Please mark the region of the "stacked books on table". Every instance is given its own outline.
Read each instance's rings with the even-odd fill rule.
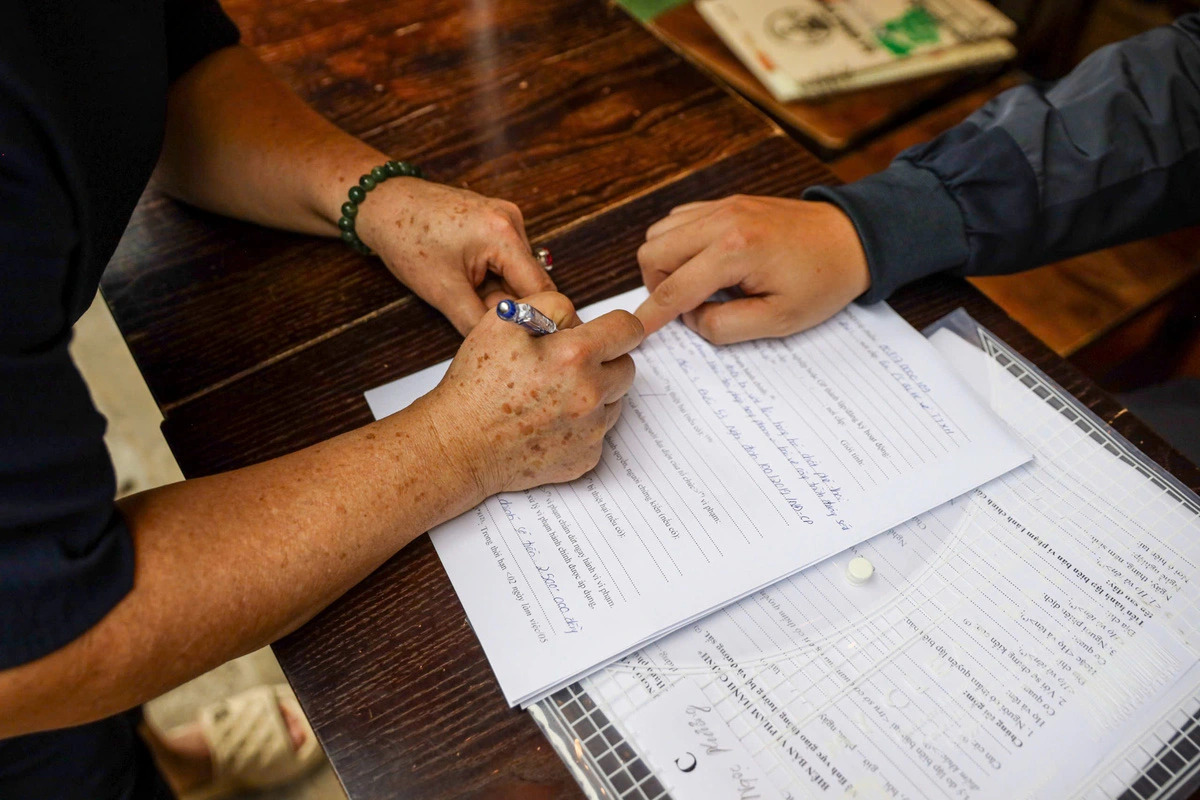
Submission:
[[[1007,61],[1017,53],[1009,38],[1016,33],[1015,23],[983,0],[697,0],[696,8],[723,41],[780,102],[801,100],[964,68]]]

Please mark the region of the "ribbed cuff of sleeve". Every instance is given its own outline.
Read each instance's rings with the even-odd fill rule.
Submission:
[[[899,160],[880,173],[840,187],[814,186],[803,192],[803,199],[833,203],[849,216],[856,228],[866,253],[871,280],[871,287],[857,300],[861,303],[872,303],[885,299],[903,285],[934,273],[961,267],[966,263],[969,253],[962,212],[939,179],[932,172]]]

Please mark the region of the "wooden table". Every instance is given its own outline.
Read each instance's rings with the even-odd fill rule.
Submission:
[[[633,23],[592,0],[530,2],[229,0],[226,5],[265,60],[324,113],[387,152],[422,163],[434,178],[512,199],[523,207],[533,239],[553,249],[559,286],[582,305],[638,283],[634,253],[648,224],[682,201],[737,192],[788,193],[831,177],[824,167],[743,102],[717,88]],[[150,191],[144,198],[104,279],[103,291],[165,417],[164,433],[186,476],[199,476],[277,456],[371,421],[361,392],[452,355],[458,340],[449,324],[395,283],[380,265],[354,254],[341,244],[275,232],[189,210]],[[580,796],[572,779],[526,714],[508,709],[427,537],[420,538],[299,631],[275,645],[277,654],[351,798],[551,798]],[[932,278],[901,293],[894,305],[918,327],[963,304],[1191,486],[1200,488],[1200,474],[964,282]]]

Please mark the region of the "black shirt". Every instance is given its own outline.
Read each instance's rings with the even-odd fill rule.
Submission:
[[[168,83],[210,52],[238,42],[238,31],[213,0],[0,0],[0,255],[0,669],[31,661],[67,644],[100,620],[132,588],[134,557],[130,534],[114,504],[115,480],[102,437],[105,425],[67,351],[71,328],[95,295],[100,277],[153,170],[162,145]]]

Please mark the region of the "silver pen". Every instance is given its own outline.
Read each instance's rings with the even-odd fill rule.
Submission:
[[[501,319],[519,325],[537,336],[553,333],[557,331],[557,327],[554,321],[527,303],[520,303],[510,299],[506,299],[499,302],[496,309],[497,314]]]

